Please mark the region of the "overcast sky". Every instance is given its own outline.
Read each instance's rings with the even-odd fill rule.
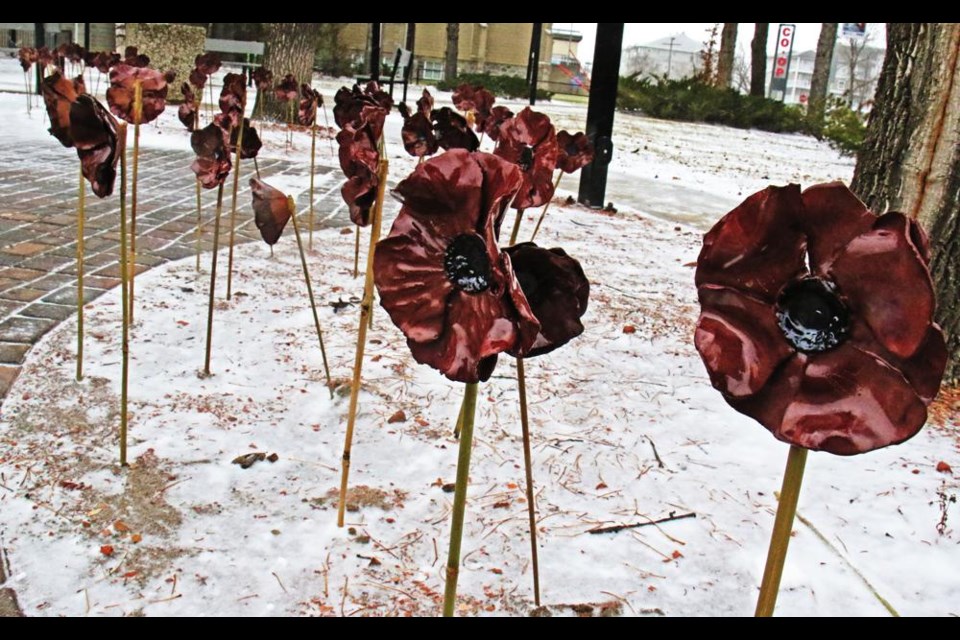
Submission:
[[[707,40],[707,30],[713,27],[713,23],[626,23],[624,34],[624,47],[646,43],[664,37],[683,32],[695,41],[702,42]],[[553,23],[554,27],[560,29],[571,29],[581,32],[584,36],[578,50],[582,62],[592,62],[595,39],[595,23]],[[793,51],[798,52],[810,49],[815,49],[819,35],[821,23],[795,23],[797,28]],[[738,30],[738,47],[746,54],[749,50],[754,28],[753,23],[740,23]],[[872,45],[882,47],[885,40],[885,25],[881,23],[869,23],[867,29]],[[778,23],[771,23],[768,41],[768,53],[773,53]]]

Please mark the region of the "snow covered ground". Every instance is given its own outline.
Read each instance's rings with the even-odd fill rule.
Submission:
[[[120,356],[119,290],[103,296],[87,308],[86,380],[73,381],[76,320],[65,321],[33,349],[0,414],[0,545],[9,551],[10,581],[28,615],[437,615],[440,609],[448,535],[457,443],[451,435],[463,387],[412,361],[400,332],[378,307],[366,356],[345,529],[336,528],[336,495],[349,392],[343,383],[329,398],[294,239],[289,225],[272,258],[265,244],[238,248],[233,300],[225,302],[223,277],[217,286],[212,377],[201,379],[209,273],[195,273],[192,259],[162,266],[138,277],[138,317],[132,332],[130,469],[117,467]],[[538,239],[543,246],[560,246],[581,262],[592,286],[585,334],[564,348],[527,363],[544,609],[534,610],[514,361],[503,356],[492,379],[480,389],[460,580],[459,612],[466,615],[752,615],[788,448],[757,424],[731,410],[711,387],[691,341],[698,309],[691,268],[703,230],[741,199],[769,184],[849,179],[853,164],[809,138],[618,116],[608,198],[620,209],[616,216],[560,204],[576,185],[565,179]],[[960,583],[956,576],[960,481],[939,462],[960,470],[956,419],[945,426],[927,428],[904,445],[852,458],[811,454],[777,609],[782,616],[888,616],[876,593],[903,615],[959,615]],[[355,303],[363,281],[352,277],[353,234],[324,228],[309,259],[333,376],[341,384],[350,376],[358,312]],[[0,96],[5,139],[40,140],[46,136],[37,116],[25,117],[23,96]],[[186,134],[170,112],[145,129],[144,145],[186,145]],[[400,116],[392,114],[387,129],[392,185],[414,167],[399,145]],[[586,107],[555,103],[541,106],[562,127],[582,128]],[[310,151],[304,135],[286,150],[276,132],[266,152],[302,161]],[[688,515],[693,516],[597,536],[590,529]],[[279,456],[244,469],[230,461],[252,451]],[[388,198],[385,232],[399,206]],[[532,210],[520,232],[523,240],[534,228]],[[319,84],[329,103],[337,84]],[[16,77],[3,60],[0,78]],[[282,187],[300,193],[307,182]]]

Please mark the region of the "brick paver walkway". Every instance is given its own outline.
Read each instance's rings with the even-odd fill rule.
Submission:
[[[74,151],[51,145],[8,160],[0,168],[0,403],[6,394],[31,346],[55,325],[75,312],[77,292],[76,269],[78,164]],[[139,173],[136,264],[138,273],[162,263],[194,255],[196,239],[195,179],[189,168],[194,156],[189,151],[141,150]],[[88,303],[119,283],[119,183],[113,196],[100,201],[88,189],[86,198],[84,302]],[[315,197],[316,227],[349,223],[339,194],[340,176],[332,167],[317,167],[317,187]],[[261,240],[253,221],[248,182],[254,166],[247,160],[243,165],[238,197],[237,242]],[[212,247],[216,190],[204,190],[201,249],[208,252]],[[309,168],[283,160],[261,160],[258,167],[265,181],[278,174],[307,174]],[[231,175],[225,190],[220,243],[228,242]],[[305,191],[298,200],[298,212],[309,206],[309,196]]]
[[[77,284],[76,258],[78,164],[74,150],[52,144],[17,156],[8,156],[0,169],[0,406],[31,347],[56,324],[76,312]],[[189,167],[194,157],[190,152],[141,149],[139,172],[136,263],[138,273],[165,262],[196,255],[196,200],[194,175]],[[86,188],[84,302],[88,303],[119,284],[119,183],[113,196],[100,201]],[[316,167],[315,228],[350,224],[338,192],[343,175],[332,167]],[[260,235],[254,224],[248,182],[254,166],[248,161],[242,164],[235,242],[260,241]],[[5,585],[5,552],[0,546],[0,617],[22,615],[13,589]],[[212,250],[216,190],[203,191],[202,251]],[[259,160],[260,175],[267,181],[279,174],[308,175],[309,167],[283,160]],[[225,190],[220,242],[222,247],[229,243],[232,173]],[[309,194],[305,191],[297,200],[298,212],[309,208]],[[307,230],[307,217],[300,218]]]

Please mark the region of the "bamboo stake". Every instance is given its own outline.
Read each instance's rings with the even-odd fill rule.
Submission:
[[[448,554],[443,610],[444,617],[450,617],[454,615],[460,559],[469,472],[478,383],[468,383],[465,388],[463,407],[464,420],[460,441],[455,488],[449,549]]]
[[[348,414],[348,420],[342,462],[342,472],[338,511],[338,527],[343,527],[346,502],[346,496],[350,466],[350,456],[356,417],[358,397],[360,388],[362,364],[365,347],[368,318],[372,310],[373,294],[373,268],[375,248],[380,235],[383,202],[388,170],[388,162],[384,154],[380,154],[379,179],[377,198],[374,206],[367,260],[366,275],[359,326]]]
[[[518,233],[522,219],[523,215],[524,209],[518,208],[516,217],[509,242],[509,246],[516,244]]]
[[[288,202],[292,215],[291,215],[301,260],[307,290],[320,346],[327,383],[331,398],[333,400],[333,386],[324,345],[322,333],[307,263],[301,237],[299,230],[295,208],[292,198],[288,197]]]
[[[84,230],[85,208],[85,187],[84,178],[81,165],[79,173],[78,205],[77,224],[78,229],[76,258],[77,264],[77,310],[78,314],[76,380],[80,382],[83,378],[84,317],[83,312],[84,291],[83,286],[84,260]]]
[[[538,220],[533,233],[529,242],[533,242],[535,239],[549,207],[552,200],[545,204],[540,216]],[[558,175],[555,184],[555,191],[559,187],[561,180],[563,176],[563,171],[561,170]]]
[[[197,176],[195,181],[196,195],[197,216],[196,239],[196,271],[199,273],[201,266],[200,256],[201,252],[202,224],[201,180]],[[197,105],[197,109],[194,121],[193,132],[199,131],[199,121],[200,117],[199,110],[199,105]]]
[[[325,105],[321,105],[323,112],[325,121],[325,125],[328,131],[330,129],[329,125],[329,121],[326,110]],[[332,143],[332,138],[330,138],[328,132],[328,142],[330,149],[331,155],[335,155],[334,149]]]
[[[242,111],[240,115],[240,129],[236,146],[235,159],[234,179],[232,191],[232,203],[230,221],[227,285],[226,298],[229,302],[232,292],[232,280],[234,247],[236,220],[238,186],[240,174],[241,154],[244,129],[245,98],[241,104]]]
[[[788,455],[780,496],[780,500],[776,516],[756,609],[755,617],[769,617],[773,615],[795,515],[807,456],[807,449],[792,445]]]
[[[197,223],[196,230],[196,271],[199,273],[201,267],[200,262],[202,230],[202,216],[201,193],[201,183],[198,177],[195,182],[196,186]]]
[[[134,134],[131,205],[130,236],[129,286],[130,322],[134,322],[134,299],[136,260],[136,222],[138,190],[138,167],[139,145],[140,125],[142,117],[142,86],[140,80],[135,80],[134,107]]]
[[[540,606],[540,588],[536,520],[535,496],[533,489],[532,458],[526,396],[524,362],[524,358],[517,358],[518,388],[520,399],[520,409],[526,480],[526,491],[530,536],[532,568],[535,602],[536,606]]]
[[[217,258],[219,239],[220,220],[222,212],[223,188],[222,182],[218,188],[216,211],[215,216],[214,239],[211,268],[211,278],[209,290],[208,316],[204,372],[205,376],[211,376],[210,367],[212,336],[212,331],[216,274]]]
[[[32,112],[32,108],[31,89],[30,85],[29,72],[24,72],[25,88],[26,94],[27,108],[27,112],[29,116]]]
[[[314,207],[314,184],[316,141],[316,124],[314,123],[311,127],[312,142],[311,143],[311,157],[310,180],[309,195],[310,199],[309,216],[309,250],[313,250]]]
[[[128,393],[129,357],[129,311],[128,290],[126,208],[126,150],[127,128],[125,122],[121,127],[121,163],[120,186],[120,261],[122,316],[122,358],[121,391],[120,442],[120,466],[127,466]]]
[[[353,277],[356,278],[358,277],[358,273],[359,253],[361,228],[358,224],[355,229],[355,249],[354,264]]]

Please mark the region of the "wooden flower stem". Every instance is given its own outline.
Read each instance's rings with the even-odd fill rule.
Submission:
[[[362,365],[369,319],[372,310],[374,289],[373,270],[375,248],[380,235],[382,212],[388,169],[388,162],[385,155],[381,153],[379,167],[379,180],[377,198],[373,208],[371,224],[371,233],[367,258],[366,274],[359,326],[348,413],[348,418],[342,462],[342,473],[338,509],[337,526],[343,528],[351,457],[352,438],[355,425],[358,399],[360,389]]]
[[[798,501],[808,450],[795,446],[791,446],[787,461],[779,502],[755,614],[756,617],[769,617],[773,615]]]
[[[132,177],[131,211],[130,230],[130,260],[128,266],[129,272],[129,293],[130,315],[129,319],[132,325],[134,318],[134,299],[136,260],[136,231],[138,168],[140,125],[142,117],[142,83],[137,79],[134,86],[134,135]]]
[[[323,111],[325,122],[325,128],[329,131],[330,127],[329,126],[329,121],[326,110],[325,105],[320,105]],[[327,137],[330,149],[331,155],[335,155],[334,149],[332,143],[332,138],[329,138],[329,132]]]
[[[332,400],[333,396],[333,386],[330,373],[319,319],[314,296],[303,245],[297,221],[296,211],[294,211],[291,217],[298,246],[307,290],[312,311],[319,342],[328,387]],[[291,198],[290,203],[291,209],[294,209]]]
[[[31,89],[30,85],[29,72],[24,72],[25,88],[26,93],[27,111],[28,115],[32,113],[32,108]]]
[[[76,380],[80,382],[83,378],[84,317],[83,310],[84,291],[83,286],[84,262],[84,232],[85,210],[85,186],[82,165],[79,172],[78,208],[77,215],[77,248],[76,252],[77,270],[77,310],[78,314],[77,331],[77,349]]]
[[[509,246],[516,244],[518,233],[522,219],[523,215],[524,209],[518,208],[516,218],[514,224],[509,242]]]
[[[531,237],[530,242],[534,241],[547,212],[550,205],[551,201],[548,201],[545,205],[538,220],[533,233]],[[555,183],[555,191],[559,187],[564,171],[560,170]]]
[[[237,142],[235,156],[234,178],[232,190],[232,200],[230,222],[227,283],[226,298],[229,302],[232,294],[232,281],[234,248],[237,205],[237,196],[241,165],[241,154],[243,137],[245,126],[244,127],[245,99],[241,105],[242,110],[239,118],[240,122],[240,129]]]
[[[126,171],[126,137],[127,129],[126,125],[122,123],[120,132],[121,140],[120,205],[120,247],[119,252],[121,284],[122,330],[121,406],[120,411],[120,466],[127,466],[128,391],[129,367],[129,314],[130,310],[128,298],[127,243],[126,212],[126,192],[127,188]]]
[[[359,251],[360,243],[360,236],[362,228],[357,224],[355,231],[355,249],[354,264],[353,277],[358,278]]]
[[[196,271],[199,272],[201,267],[201,262],[200,258],[201,250],[202,228],[202,213],[201,190],[201,182],[198,176],[195,181],[196,193],[197,220],[196,235]],[[199,107],[198,105],[196,116],[194,120],[194,131],[199,130]]]
[[[311,127],[311,156],[310,179],[309,196],[310,200],[309,213],[309,217],[308,246],[311,251],[313,250],[313,245],[312,241],[313,237],[314,221],[314,199],[315,169],[316,141],[316,134],[317,128],[315,122]]]
[[[212,339],[212,331],[216,274],[217,258],[219,239],[220,220],[222,212],[223,190],[223,184],[221,183],[218,188],[216,211],[215,216],[214,235],[211,268],[211,278],[209,290],[208,315],[205,356],[204,375],[211,376],[210,366]]]
[[[538,554],[535,499],[533,487],[532,458],[525,384],[524,358],[517,358],[518,387],[520,402],[520,412],[525,468],[526,491],[529,525],[535,605],[540,607],[540,588]]]
[[[463,407],[463,422],[459,448],[452,517],[450,540],[447,563],[443,610],[443,617],[453,617],[455,608],[463,529],[469,473],[478,383],[468,383],[465,388]]]

